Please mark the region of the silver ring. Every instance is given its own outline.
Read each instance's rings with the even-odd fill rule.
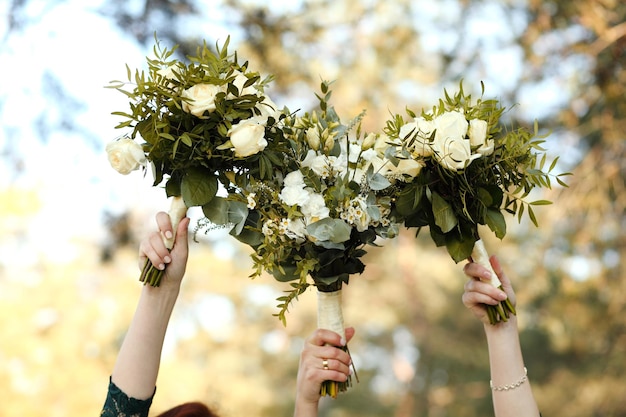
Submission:
[[[324,371],[325,370],[329,370],[329,366],[328,366],[329,364],[327,359],[323,359],[322,363]]]

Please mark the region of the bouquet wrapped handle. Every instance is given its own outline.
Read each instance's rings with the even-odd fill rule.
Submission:
[[[170,208],[168,212],[173,230],[172,237],[168,239],[162,232],[161,235],[164,243],[168,250],[170,250],[174,247],[176,233],[179,223],[186,215],[188,209],[181,196],[174,196],[171,201]],[[146,260],[139,280],[146,285],[148,284],[155,287],[159,286],[163,275],[165,271],[157,269],[148,258]]]
[[[478,239],[475,243],[471,255],[471,260],[486,268],[491,274],[490,284],[499,289],[503,289],[500,281],[490,262],[489,255],[482,240]],[[507,321],[511,314],[515,315],[516,313],[515,308],[508,298],[497,305],[487,305],[486,307],[490,323],[493,325],[503,321]]]
[[[326,292],[318,290],[317,294],[318,304],[318,311],[317,320],[318,328],[330,330],[340,335],[346,341],[345,326],[342,311],[342,289],[330,292]],[[335,399],[339,392],[345,392],[352,384],[350,375],[345,382],[340,382],[328,380],[323,382],[319,392],[322,397],[328,395]],[[338,347],[350,354],[347,345]],[[355,371],[355,377],[358,383],[358,378]]]

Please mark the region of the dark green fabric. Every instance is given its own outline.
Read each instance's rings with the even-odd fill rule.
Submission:
[[[108,388],[107,396],[101,413],[101,417],[148,417],[148,413],[154,397],[155,392],[149,399],[141,400],[129,397],[110,380]]]

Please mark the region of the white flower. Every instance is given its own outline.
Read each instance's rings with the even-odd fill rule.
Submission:
[[[396,178],[400,179],[404,181],[409,182],[420,173],[425,164],[422,160],[408,159],[400,159],[397,167],[390,163],[388,165],[389,169],[387,175]]]
[[[232,126],[228,133],[231,143],[232,143],[235,156],[242,157],[253,155],[265,149],[268,143],[265,137],[265,127],[266,119],[262,117],[254,117],[242,120],[238,123]]]
[[[310,196],[310,193],[302,187],[291,186],[293,187],[284,187],[281,191],[279,195],[280,200],[284,203],[290,206],[302,204],[306,203]]]
[[[108,159],[112,167],[121,174],[126,175],[142,166],[145,166],[146,162],[146,158],[141,146],[130,138],[125,137],[108,143],[106,149]]]
[[[461,138],[465,138],[468,130],[468,123],[464,115],[458,111],[450,111],[436,117],[433,122],[436,130],[435,141],[438,138],[450,138],[454,139]]]
[[[451,111],[438,116],[434,119],[434,123],[436,130],[434,141],[432,147],[436,158],[441,165],[447,169],[456,171],[462,169],[473,160],[482,156],[478,154],[471,155],[470,142],[466,137],[468,130],[468,123],[463,114],[458,111]]]
[[[444,137],[436,140],[433,144],[433,149],[435,153],[435,157],[442,166],[450,170],[458,171],[464,168],[475,159],[480,158],[480,154],[471,155],[469,139],[461,138]]]
[[[235,78],[231,83],[238,88],[239,96],[246,95],[257,95],[257,91],[254,85],[250,85],[244,88],[245,83],[249,80],[247,76],[243,73],[237,70]],[[228,99],[232,99],[236,97],[233,94],[229,93],[226,97]]]
[[[428,139],[431,135],[434,128],[434,123],[423,118],[424,117],[419,117],[401,127],[399,133],[400,139],[406,143],[409,150],[413,156],[431,156],[433,152],[430,143]]]
[[[371,219],[367,211],[367,203],[364,197],[360,196],[353,199],[348,203],[346,220],[350,223],[356,226],[356,227],[359,232],[365,231],[369,226]]]
[[[318,150],[320,145],[320,136],[318,128],[316,126],[309,128],[308,128],[305,133],[307,142],[312,149],[314,150]]]
[[[304,181],[304,177],[301,171],[300,170],[296,170],[291,172],[285,176],[284,180],[284,184],[286,187],[299,186],[304,187],[305,185]]]
[[[322,178],[327,178],[330,174],[330,164],[329,160],[327,156],[323,154],[319,154],[313,150],[309,150],[305,158],[301,164],[303,167],[307,167],[311,169],[314,173]]]
[[[267,96],[265,96],[263,101],[256,105],[258,109],[259,109],[261,113],[260,117],[265,117],[266,119],[270,117],[274,118],[277,122],[280,116],[280,111],[278,111],[277,105]]]
[[[328,208],[326,207],[323,195],[314,192],[310,192],[308,198],[304,201],[299,204],[301,208],[302,213],[305,217],[307,224],[329,217],[330,213]]]
[[[182,107],[183,111],[190,113],[199,118],[209,118],[203,114],[206,112],[212,113],[215,109],[215,101],[217,94],[224,91],[224,87],[212,84],[202,83],[201,84],[197,84],[183,91],[181,97],[190,100],[184,100],[182,103]]]
[[[299,218],[297,219],[287,219],[286,225],[286,229],[284,232],[286,236],[292,239],[296,240],[296,242],[303,242],[307,234],[306,231],[306,227],[304,221]]]
[[[256,203],[255,196],[256,198],[256,193],[250,193],[247,197],[247,206],[249,209],[253,209],[256,207]]]
[[[157,71],[157,74],[163,76],[164,78],[168,80],[172,80],[176,79],[175,70],[179,71],[180,69],[179,65],[175,64],[171,64],[171,65],[162,68]]]
[[[304,178],[302,174],[299,170],[288,173],[284,180],[284,187],[279,194],[279,197],[281,201],[290,206],[300,204],[307,201],[309,197],[309,192],[305,188]]]
[[[472,119],[469,123],[469,127],[468,134],[470,141],[471,147],[478,147],[476,152],[484,156],[490,155],[494,150],[494,143],[493,139],[487,140],[487,133],[488,125],[486,121],[479,119]]]

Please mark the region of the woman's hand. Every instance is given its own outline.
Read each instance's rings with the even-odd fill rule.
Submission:
[[[165,273],[160,285],[160,287],[171,287],[178,288],[185,273],[188,256],[188,227],[190,220],[186,217],[181,220],[176,231],[172,231],[172,226],[169,215],[165,212],[159,212],[156,216],[156,222],[159,230],[151,233],[140,243],[139,250],[139,264],[140,270],[144,266],[147,258],[157,268],[161,270],[165,269]],[[176,233],[175,243],[171,251],[168,250],[163,240],[163,236],[169,237]]]
[[[489,271],[478,263],[470,262],[465,265],[464,269],[464,273],[470,278],[465,285],[465,291],[462,297],[463,304],[475,314],[484,324],[490,324],[485,305],[495,305],[508,298],[515,307],[515,295],[511,283],[504,273],[495,255],[490,258],[491,264],[502,284],[502,291],[489,283],[490,275]]]
[[[351,327],[345,329],[346,340],[342,340],[340,335],[332,331],[324,329],[316,329],[306,340],[301,355],[297,379],[297,396],[296,403],[300,402],[317,405],[320,398],[320,389],[323,382],[329,380],[340,382],[345,382],[350,374],[351,359],[348,353],[335,346],[344,346],[353,337],[355,330]]]

